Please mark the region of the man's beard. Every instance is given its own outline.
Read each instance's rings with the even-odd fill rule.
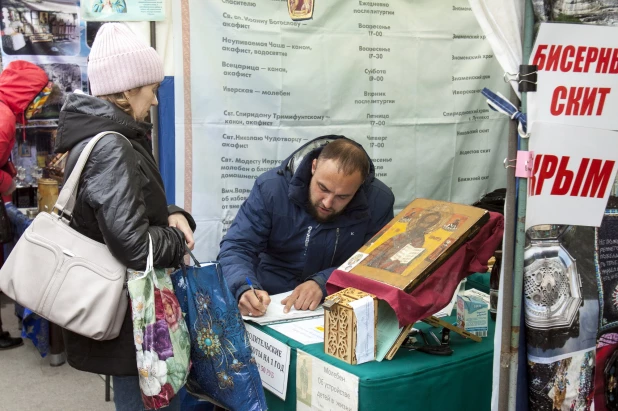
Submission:
[[[317,222],[322,223],[328,223],[333,221],[340,215],[343,210],[339,212],[333,213],[326,217],[324,217],[320,215],[318,210],[319,204],[314,204],[310,202],[308,202],[306,208],[309,213]]]

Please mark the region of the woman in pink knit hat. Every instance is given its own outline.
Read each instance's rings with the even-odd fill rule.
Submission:
[[[167,205],[162,179],[153,155],[149,135],[152,125],[144,121],[151,107],[157,105],[157,89],[164,76],[162,60],[154,49],[143,43],[124,24],[108,23],[101,26],[94,41],[89,58],[88,67],[91,95],[73,93],[68,95],[61,111],[55,150],[59,153],[70,151],[64,176],[69,175],[83,149],[90,139],[101,132],[112,131],[124,135],[126,139],[114,134],[107,135],[96,144],[80,178],[71,224],[73,228],[92,239],[106,244],[113,255],[130,269],[144,270],[148,252],[148,235],[152,238],[154,249],[154,267],[179,267],[185,253],[185,246],[192,248],[195,223],[191,216],[179,207]],[[130,308],[128,307],[120,335],[113,340],[96,341],[65,330],[64,337],[69,364],[79,370],[113,376],[114,400],[117,410],[128,411],[143,410],[136,359],[136,345],[133,334]],[[180,409],[176,397],[165,410]]]

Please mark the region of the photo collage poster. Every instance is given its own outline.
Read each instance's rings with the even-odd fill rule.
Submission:
[[[18,185],[28,186],[35,183],[41,175],[41,169],[47,165],[53,154],[53,145],[60,111],[66,94],[78,90],[87,91],[87,59],[94,36],[102,23],[95,22],[86,24],[80,17],[79,0],[53,0],[42,2],[34,2],[22,0],[0,0],[0,17],[2,60],[3,68],[15,60],[24,60],[36,64],[45,71],[52,85],[50,94],[46,104],[27,121],[25,133],[21,126],[17,125],[16,136],[17,143],[13,151],[13,160],[18,170]]]
[[[530,409],[543,411],[566,410],[601,411],[618,409],[618,200],[614,186],[600,227],[553,225],[538,225],[527,230],[524,267],[523,300],[526,327],[528,403]],[[567,8],[562,2],[539,0],[533,6],[536,22],[561,22],[616,26],[618,11],[604,7],[593,8],[585,6],[586,0],[573,0]]]
[[[81,0],[81,15],[83,20],[88,21],[161,21],[165,20],[165,0]]]
[[[524,277],[523,282],[528,364],[529,404],[534,410],[590,410],[594,385],[595,349],[597,338],[599,310],[594,258],[595,227],[549,225],[531,227],[527,233],[527,244],[524,255]]]

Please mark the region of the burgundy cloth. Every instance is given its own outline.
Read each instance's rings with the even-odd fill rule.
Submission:
[[[330,277],[326,285],[327,291],[329,295],[348,287],[353,287],[375,295],[380,299],[386,300],[394,310],[398,318],[400,326],[412,324],[422,319],[429,317],[448,305],[458,285],[462,279],[473,273],[487,271],[487,261],[492,257],[502,238],[504,226],[504,217],[498,213],[490,212],[490,219],[479,231],[475,237],[465,243],[417,288],[409,294],[392,286],[359,276],[340,270],[335,270]]]

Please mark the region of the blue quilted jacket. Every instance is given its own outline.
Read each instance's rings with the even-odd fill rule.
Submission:
[[[394,195],[388,187],[375,177],[373,162],[370,168],[370,174],[342,214],[332,222],[320,224],[305,210],[308,202],[312,160],[317,157],[325,143],[344,137],[331,135],[317,138],[304,145],[289,157],[279,166],[258,177],[247,200],[242,204],[234,221],[222,241],[218,258],[228,285],[237,299],[248,289],[246,278],[250,278],[256,288],[265,290],[272,295],[292,290],[300,284],[310,279],[316,281],[326,296],[325,284],[333,270],[344,262],[386,224],[393,218]]]

